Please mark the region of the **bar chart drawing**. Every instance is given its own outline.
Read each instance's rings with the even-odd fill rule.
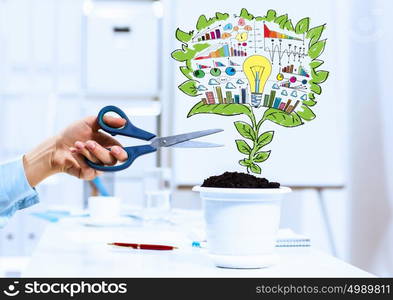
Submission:
[[[285,82],[281,84],[281,87],[294,90],[297,91],[305,92],[307,91],[307,87],[301,84],[296,86],[292,86],[291,83],[292,82],[287,81],[289,82]],[[293,96],[296,94],[291,93],[291,96]],[[297,93],[296,96],[297,98]]]
[[[213,40],[220,39],[222,38],[222,34],[221,27],[220,29],[218,25],[217,27],[206,30],[201,32],[195,36],[193,37],[193,41],[197,41],[199,42],[209,40]]]
[[[296,37],[290,36],[286,34],[275,31],[269,29],[265,23],[264,26],[264,38],[277,39],[286,39],[300,41],[304,41],[301,39]]]
[[[290,88],[290,82],[288,81],[289,82],[285,82],[281,84],[281,87]]]
[[[232,66],[240,66],[240,64],[236,63],[231,60],[229,60],[229,65]]]
[[[211,91],[209,91],[205,93],[206,95],[208,105],[209,104],[215,104],[215,102],[214,93]]]
[[[295,69],[293,64],[286,66],[282,68],[281,69],[282,72],[285,73],[293,74],[302,76],[307,77],[309,77],[309,75],[304,68],[300,65],[297,72],[295,74]]]
[[[279,109],[280,110],[284,110],[284,109],[286,105],[286,104],[287,103],[284,102],[280,103],[278,110]]]
[[[292,64],[293,65],[289,65],[282,68],[281,71],[284,73],[288,73],[293,74],[294,69],[294,65]]]
[[[289,99],[285,102],[282,97],[276,97],[276,91],[272,90],[269,94],[264,94],[263,107],[279,109],[288,113],[292,113],[300,102],[298,99],[294,105],[292,105],[292,99]]]
[[[224,103],[222,91],[221,86],[216,86],[215,88],[218,101],[219,104],[223,104]]]
[[[214,61],[213,63],[215,67],[225,67],[225,63],[224,65],[223,63],[218,61]]]
[[[232,94],[232,92],[230,91],[226,91],[226,95],[225,102],[229,104],[232,103],[233,103]]]
[[[273,108],[277,108],[278,109],[282,100],[282,98],[278,97],[276,97],[274,101]]]
[[[302,76],[309,77],[309,75],[302,66],[299,66],[298,74]]]
[[[199,64],[197,64],[197,68],[200,69],[212,68],[210,66]]]
[[[241,103],[243,104],[247,103],[247,90],[245,88],[241,88]]]
[[[226,57],[233,57],[240,56],[244,57],[247,56],[247,52],[239,47],[231,46],[233,45],[229,46],[228,44],[224,44],[223,46],[214,51],[212,51],[206,55],[199,56],[193,59],[198,60],[200,60],[213,58]]]

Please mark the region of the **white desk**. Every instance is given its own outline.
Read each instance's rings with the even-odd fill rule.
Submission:
[[[196,229],[201,230],[202,222],[200,213],[178,212],[173,216],[177,225],[166,225],[158,227],[154,225],[144,226],[139,223],[125,227],[89,227],[82,225],[83,219],[65,219],[58,223],[49,225],[38,245],[23,277],[372,277],[373,275],[312,248],[277,248],[281,260],[279,264],[269,268],[246,270],[217,268],[210,261],[205,249],[192,248],[190,233]],[[114,241],[123,242],[162,243],[180,246],[178,250],[172,251],[154,251],[122,249],[110,247],[106,243]]]

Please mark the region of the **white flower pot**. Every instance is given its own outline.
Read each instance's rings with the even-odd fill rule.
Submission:
[[[207,237],[207,242],[209,254],[216,266],[228,268],[260,268],[269,266],[274,264],[278,261],[278,257],[275,253],[275,246],[280,218],[281,200],[284,194],[291,192],[291,188],[283,187],[277,189],[219,188],[215,188],[196,186],[192,190],[199,192],[203,201],[203,205]]]

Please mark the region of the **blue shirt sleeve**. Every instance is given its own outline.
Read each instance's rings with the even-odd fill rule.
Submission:
[[[27,180],[23,165],[23,158],[2,164],[0,164],[0,228],[4,226],[9,218],[17,211],[30,206],[39,202],[38,194],[35,189],[30,186]]]

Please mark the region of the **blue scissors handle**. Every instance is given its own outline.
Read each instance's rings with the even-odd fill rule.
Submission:
[[[139,139],[148,141],[155,137],[156,135],[141,129],[133,125],[125,113],[119,108],[115,106],[106,106],[99,111],[98,118],[98,123],[101,128],[106,132],[112,135],[112,136],[119,135],[127,136],[132,137]],[[104,115],[109,112],[114,112],[127,121],[122,128],[115,128],[107,125],[104,121]]]
[[[118,135],[126,136],[148,141],[155,137],[156,135],[141,129],[133,125],[125,113],[119,108],[115,106],[106,106],[99,111],[98,118],[98,123],[101,129],[113,136]],[[85,160],[88,165],[92,168],[97,170],[110,172],[123,170],[129,167],[137,157],[149,153],[154,152],[157,150],[155,147],[148,145],[144,145],[140,146],[126,147],[123,149],[128,153],[128,158],[123,164],[116,166],[106,166],[97,164],[91,161],[86,158]],[[104,115],[109,112],[113,112],[117,114],[122,118],[126,120],[125,125],[121,128],[115,128],[108,125],[104,122]]]
[[[86,162],[91,168],[102,171],[111,172],[120,171],[125,169],[129,167],[133,162],[136,158],[142,155],[150,153],[157,151],[157,148],[153,147],[149,145],[141,145],[143,146],[138,146],[126,147],[123,149],[127,152],[128,156],[127,160],[122,164],[117,166],[105,166],[98,164],[95,163],[87,159],[86,158]]]

